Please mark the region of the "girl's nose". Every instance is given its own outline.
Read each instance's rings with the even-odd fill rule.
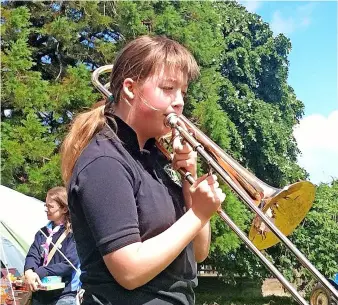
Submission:
[[[181,106],[185,105],[184,104],[184,96],[182,92],[180,91],[178,91],[177,95],[176,93],[176,98],[175,103],[176,103]]]
[[[182,92],[178,91],[175,97],[174,103],[173,101],[172,106],[175,110],[181,111],[182,109],[183,111],[184,102],[184,98]]]

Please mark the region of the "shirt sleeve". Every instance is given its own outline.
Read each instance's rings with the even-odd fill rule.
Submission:
[[[34,271],[40,266],[42,258],[41,256],[40,247],[41,240],[39,232],[37,232],[35,236],[33,244],[31,245],[29,250],[25,259],[24,271],[28,271],[26,270],[31,269]]]
[[[119,161],[110,157],[99,157],[86,166],[78,175],[78,185],[79,203],[81,204],[84,215],[87,221],[97,246],[102,256],[119,249],[129,244],[141,241],[139,227],[137,208],[133,187],[135,180],[130,169]]]

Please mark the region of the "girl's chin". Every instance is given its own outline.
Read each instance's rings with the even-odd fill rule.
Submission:
[[[148,134],[152,134],[149,136],[154,137],[161,137],[165,135],[170,132],[171,132],[171,128],[169,128],[162,123],[164,122],[160,122],[156,125],[150,126],[148,126],[147,132],[148,130]]]
[[[171,128],[165,126],[164,125],[161,131],[161,132],[158,137],[163,137],[167,136],[167,135],[172,133]]]

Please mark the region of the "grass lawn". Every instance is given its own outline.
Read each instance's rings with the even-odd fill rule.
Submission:
[[[216,278],[208,277],[199,277],[199,284],[196,290],[196,305],[296,305],[297,303],[288,297],[267,296],[263,298],[261,291],[261,287],[260,283],[249,282],[240,284],[234,287],[235,286],[226,285]]]

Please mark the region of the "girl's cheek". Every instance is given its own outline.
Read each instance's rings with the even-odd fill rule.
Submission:
[[[160,98],[152,100],[150,105],[155,109],[162,112],[165,112],[171,104],[170,100],[167,98],[168,99],[163,98]]]
[[[151,109],[152,107],[152,110],[155,110],[163,112],[166,111],[171,104],[171,100],[170,96],[167,96],[159,87],[152,96],[151,93],[146,100],[146,102]]]

